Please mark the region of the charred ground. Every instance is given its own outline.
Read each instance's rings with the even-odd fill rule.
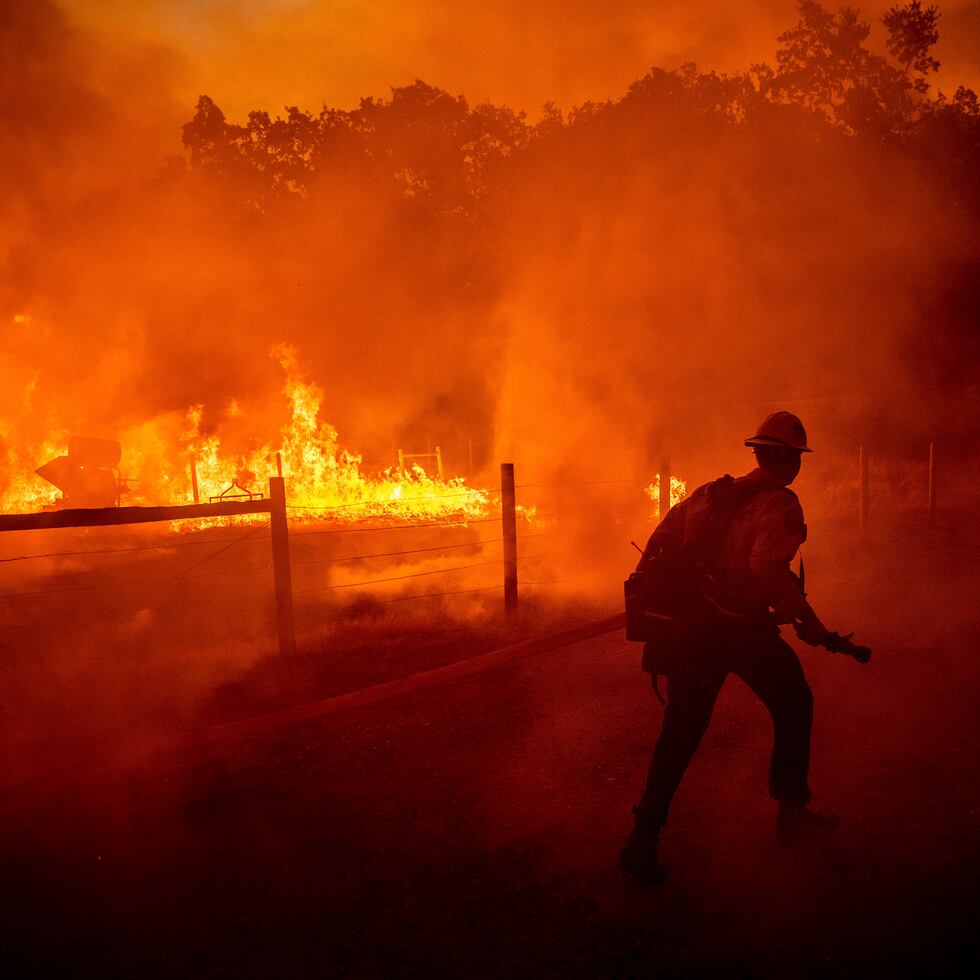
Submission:
[[[867,547],[818,546],[811,551],[811,594],[829,621],[856,626],[877,652],[867,669],[817,650],[802,653],[817,702],[813,774],[819,802],[845,819],[838,836],[824,847],[785,852],[771,841],[773,811],[764,791],[769,723],[747,691],[730,681],[676,809],[663,851],[672,876],[659,892],[637,890],[613,866],[656,730],[658,707],[636,665],[636,650],[614,635],[366,708],[261,735],[143,757],[123,768],[77,769],[5,791],[2,808],[9,947],[40,971],[54,967],[80,974],[280,976],[321,972],[332,975],[399,976],[439,974],[581,976],[696,975],[804,976],[947,973],[972,958],[976,904],[976,615],[969,603],[933,611],[951,592],[966,596],[976,590],[975,541],[948,531],[872,540]],[[456,631],[455,653],[479,651],[489,636],[475,642]],[[424,636],[416,634],[418,666],[433,664]]]

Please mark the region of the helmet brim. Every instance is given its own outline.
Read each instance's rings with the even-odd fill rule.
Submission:
[[[784,441],[772,437],[758,436],[754,436],[745,440],[744,445],[749,447],[765,446],[788,449],[802,453],[813,453],[812,449],[806,446],[802,447],[792,445]]]

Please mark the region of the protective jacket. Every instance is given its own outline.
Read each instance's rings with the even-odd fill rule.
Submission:
[[[777,623],[788,623],[801,618],[809,609],[797,578],[790,569],[790,562],[807,537],[802,508],[795,493],[781,484],[765,470],[757,468],[735,481],[736,488],[746,491],[747,499],[738,509],[714,552],[713,573],[719,584],[719,597],[726,609],[749,620],[766,619],[772,608]],[[700,487],[668,512],[649,540],[644,555],[678,556],[708,516],[707,484]],[[643,569],[645,557],[637,568]]]

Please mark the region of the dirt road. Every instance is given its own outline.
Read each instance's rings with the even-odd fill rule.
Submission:
[[[615,857],[642,781],[661,711],[637,669],[637,650],[616,633],[385,702],[111,773],[82,773],[8,791],[0,804],[7,946],[34,967],[69,975],[314,976],[936,976],[957,973],[975,952],[977,857],[976,614],[913,629],[935,598],[919,589],[890,620],[875,612],[896,581],[859,575],[860,587],[836,592],[824,606],[833,622],[856,622],[861,609],[877,656],[867,668],[820,651],[802,650],[817,704],[812,779],[819,807],[839,812],[843,828],[827,845],[786,851],[772,841],[773,805],[765,796],[769,720],[741,683],[729,680],[704,743],[679,794],[663,847],[670,880],[656,892],[635,887],[615,870]],[[958,587],[976,582],[964,572]]]

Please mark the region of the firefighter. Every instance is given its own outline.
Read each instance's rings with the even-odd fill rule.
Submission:
[[[849,640],[827,630],[811,608],[789,564],[807,535],[803,512],[796,494],[789,489],[799,472],[803,453],[811,452],[800,418],[786,411],[771,414],[745,443],[755,454],[757,467],[739,479],[725,478],[736,501],[726,522],[712,536],[714,579],[719,586],[710,597],[713,614],[689,629],[663,663],[650,643],[644,651],[644,668],[653,674],[667,676],[667,698],[661,732],[656,743],[643,796],[635,811],[635,826],[620,854],[619,867],[642,882],[657,883],[664,875],[657,859],[657,844],[673,796],[707,728],[717,698],[729,673],[739,676],[765,705],[773,720],[774,734],[769,777],[769,794],[779,803],[775,837],[781,844],[792,845],[832,834],[837,819],[811,810],[808,777],[813,698],[798,657],[780,636],[779,624],[791,624],[804,643],[832,647],[832,639]],[[706,484],[669,511],[651,536],[638,570],[655,555],[679,555],[712,514],[712,484]]]

